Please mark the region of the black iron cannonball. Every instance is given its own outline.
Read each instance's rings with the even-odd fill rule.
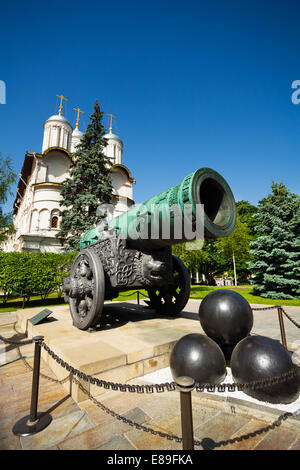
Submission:
[[[253,324],[253,312],[247,300],[237,292],[225,289],[218,289],[208,294],[202,301],[199,308],[199,318],[201,326],[206,334],[221,346],[225,345],[234,346],[242,339],[246,337],[251,331]]]
[[[226,365],[224,356],[219,346],[211,339],[204,335],[198,334],[189,334],[186,335],[176,342],[171,353],[170,360],[170,368],[175,382],[178,377],[186,376],[190,377],[201,384],[218,384],[223,381],[226,375]]]
[[[292,370],[296,370],[296,366],[292,361],[290,353],[276,340],[263,336],[249,336],[240,341],[236,346],[233,351],[231,359],[231,368],[233,377],[235,382],[249,383],[255,381],[270,379]],[[270,385],[255,389],[247,388],[243,390],[246,394],[259,400],[275,404],[287,404],[296,400],[300,392],[300,374],[283,382]]]

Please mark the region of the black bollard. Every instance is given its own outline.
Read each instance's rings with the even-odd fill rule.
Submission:
[[[39,381],[40,367],[41,345],[44,338],[43,336],[37,336],[32,338],[35,344],[34,355],[33,375],[32,380],[32,390],[31,399],[30,414],[20,419],[14,426],[12,430],[15,435],[22,436],[26,436],[38,433],[47,427],[52,421],[52,417],[49,413],[37,411],[38,401]]]
[[[194,450],[193,426],[192,407],[191,393],[195,386],[195,382],[192,378],[184,376],[176,378],[176,382],[177,388],[180,393],[181,420],[182,436],[182,446],[183,450]]]
[[[277,306],[279,322],[280,327],[282,344],[285,349],[287,349],[287,344],[285,330],[283,318],[282,309],[280,305]]]

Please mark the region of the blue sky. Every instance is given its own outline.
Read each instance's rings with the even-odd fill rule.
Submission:
[[[300,41],[300,2],[292,0],[215,0],[205,1],[197,0],[107,1],[12,1],[1,4],[1,46],[0,77],[6,84],[6,104],[0,104],[0,150],[4,156],[11,155],[16,171],[20,172],[26,150],[41,152],[44,121],[57,111],[56,94],[63,94],[68,100],[63,114],[75,125],[75,106],[85,111],[80,127],[83,131],[97,99],[105,113],[113,113],[117,118],[113,129],[124,142],[123,163],[128,166],[136,180],[134,199],[139,203],[179,182],[189,173],[201,167],[210,167],[221,173],[229,183],[237,200],[245,199],[255,204],[269,192],[272,180],[283,183],[293,192],[300,192],[300,106],[292,103],[292,81],[300,79],[299,45]],[[12,209],[13,195],[5,206],[6,211]],[[103,123],[109,128],[108,116]]]

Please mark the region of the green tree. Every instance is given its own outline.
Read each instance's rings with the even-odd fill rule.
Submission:
[[[32,295],[40,295],[42,300],[45,300],[51,292],[57,292],[60,297],[62,296],[62,286],[64,277],[68,275],[73,260],[76,253],[65,254],[49,253],[7,252],[0,252],[0,289],[3,291],[2,298],[4,305],[10,297],[18,295],[23,298],[23,307]]]
[[[67,251],[74,251],[79,250],[79,244],[81,235],[87,230],[98,223],[101,219],[96,212],[100,202],[107,203],[111,203],[112,185],[110,175],[110,160],[104,155],[103,151],[108,142],[104,137],[106,130],[101,123],[103,114],[97,101],[95,102],[93,114],[90,117],[90,122],[84,135],[73,156],[74,160],[70,170],[70,177],[63,182],[61,193],[62,199],[60,204],[62,208],[61,213],[62,219],[60,229],[56,236],[61,239],[65,245]]]
[[[177,244],[172,246],[172,253],[180,258],[184,263],[187,268],[192,274],[197,272],[206,255],[202,250],[188,249],[186,247],[186,243]],[[190,242],[190,246],[192,247],[193,242]]]
[[[214,285],[215,282],[213,277],[220,268],[219,261],[217,261],[214,255],[214,248],[215,240],[205,240],[201,249],[187,249],[185,243],[173,245],[172,248],[172,253],[180,258],[184,263],[189,271],[193,274],[198,272],[205,275],[206,282],[210,285]],[[193,242],[192,242],[190,246],[191,247]]]
[[[10,189],[11,185],[16,182],[16,174],[13,170],[10,157],[3,158],[0,152],[0,244],[4,242],[14,231],[12,217],[12,213],[4,214],[3,211],[3,205],[7,200],[9,194],[11,194]]]
[[[239,216],[240,221],[247,224],[249,230],[249,234],[253,237],[255,237],[256,233],[255,228],[257,224],[256,216],[258,209],[257,207],[249,203],[249,201],[243,200],[236,202],[237,212]]]
[[[236,225],[232,233],[227,237],[218,239],[215,244],[215,255],[216,259],[223,268],[224,271],[228,271],[229,273],[233,273],[235,281],[235,285],[237,285],[237,280],[244,282],[249,272],[248,263],[251,259],[250,250],[250,244],[251,238],[247,224],[242,222],[239,215],[237,215],[237,220]]]
[[[273,182],[271,186],[272,192],[265,198],[259,201],[257,217],[258,224],[256,229],[258,236],[255,240],[251,242],[251,252],[254,259],[249,265],[252,270],[255,274],[254,292],[263,297],[278,299],[291,299],[299,297],[300,291],[300,196],[292,193],[281,183],[278,184]]]

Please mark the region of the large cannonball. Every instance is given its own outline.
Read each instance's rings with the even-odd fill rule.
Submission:
[[[229,346],[229,348],[224,348],[224,350],[232,348],[242,339],[246,337],[251,331],[253,324],[253,313],[249,304],[245,298],[239,294],[233,291],[224,289],[219,289],[208,294],[202,301],[199,308],[199,317],[201,326],[206,334],[221,346]]]
[[[270,379],[292,370],[296,368],[288,351],[277,341],[267,337],[266,336],[249,336],[240,341],[236,346],[233,351],[231,359],[231,368],[234,381],[245,383],[260,380]],[[293,378],[277,384],[270,385],[254,390],[251,388],[245,388],[244,392],[250,396],[262,401],[276,404],[287,404],[296,400],[300,392],[300,376],[299,374]]]
[[[212,339],[200,334],[190,334],[186,335],[176,342],[171,353],[170,360],[170,368],[175,382],[178,377],[185,376],[190,377],[201,384],[218,384],[223,381],[226,375],[226,365],[224,356],[220,348]]]

